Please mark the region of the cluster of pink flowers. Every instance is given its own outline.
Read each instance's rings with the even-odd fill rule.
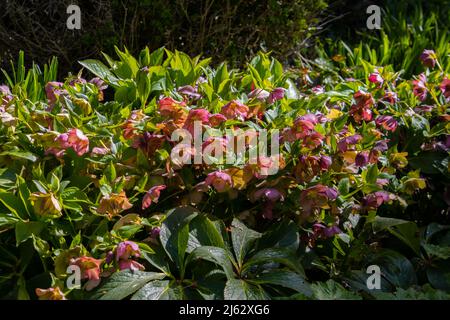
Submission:
[[[51,147],[46,150],[46,154],[53,154],[57,157],[63,156],[66,150],[70,148],[79,156],[86,154],[89,150],[89,139],[85,136],[81,130],[74,128],[65,133],[61,134],[55,139],[56,145]]]

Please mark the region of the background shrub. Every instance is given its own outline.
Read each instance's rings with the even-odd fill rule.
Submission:
[[[125,46],[133,53],[145,46],[155,49],[164,45],[170,49],[178,49],[194,54],[203,54],[216,57],[218,61],[226,59],[233,65],[237,65],[261,49],[272,50],[277,57],[285,57],[293,54],[314,31],[312,27],[318,20],[319,13],[326,7],[326,0],[296,0],[292,1],[280,0],[229,0],[225,1],[203,0],[106,0],[94,1],[52,0],[36,1],[12,0],[3,4],[0,19],[0,46],[3,64],[11,58],[17,56],[18,50],[24,50],[31,59],[44,64],[53,55],[60,56],[62,71],[76,69],[77,61],[83,58],[99,56],[100,51],[113,52],[113,45]],[[66,28],[66,9],[68,4],[80,4],[82,11],[82,30],[71,31]]]

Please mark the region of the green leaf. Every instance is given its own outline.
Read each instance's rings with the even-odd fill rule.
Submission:
[[[115,273],[109,278],[106,281],[97,291],[98,299],[103,300],[120,300],[125,298],[131,295],[136,292],[144,286],[151,281],[155,280],[159,280],[165,278],[165,274],[161,273],[149,272],[135,271],[126,270]]]
[[[319,300],[362,300],[362,298],[357,294],[347,290],[341,285],[333,280],[331,279],[326,282],[318,282],[310,286],[313,292],[314,297]]]
[[[367,265],[378,265],[380,268],[383,279],[384,278],[394,287],[408,288],[413,285],[417,284],[417,277],[413,266],[411,262],[406,258],[402,255],[395,251],[387,249],[383,249],[382,251],[374,256],[371,256]]]
[[[33,221],[29,222],[20,221],[16,223],[15,228],[16,245],[19,246],[21,243],[30,238],[34,235],[39,235],[44,228],[45,224],[41,222],[37,222]]]
[[[438,261],[433,263],[433,265],[429,267],[426,271],[427,277],[430,283],[434,288],[442,290],[446,292],[450,292],[450,264],[446,261]]]
[[[286,219],[273,225],[269,230],[264,233],[259,241],[258,248],[280,247],[288,249],[295,251],[299,247],[299,239],[298,228],[296,224],[290,220]]]
[[[304,276],[304,271],[301,265],[297,260],[295,256],[292,251],[284,248],[267,248],[256,253],[246,262],[242,268],[242,272],[244,272],[253,266],[258,265],[272,263],[279,263],[284,265],[290,268],[303,276]]]
[[[16,151],[12,150],[10,151],[5,151],[1,153],[0,152],[0,156],[6,156],[4,155],[10,156],[14,158],[24,159],[33,162],[37,161],[38,157],[33,154],[33,153],[26,151]]]
[[[176,286],[175,282],[167,280],[158,280],[150,282],[144,286],[137,292],[132,296],[131,300],[179,300],[183,299],[183,288],[180,286]]]
[[[420,169],[422,173],[431,174],[439,174],[448,175],[449,158],[447,154],[443,153],[435,152],[424,152],[414,157],[409,157],[408,160],[409,165],[414,169]]]
[[[114,75],[109,69],[107,66],[106,66],[100,61],[92,59],[88,59],[83,61],[79,61],[80,64],[91,72],[98,77],[112,84],[117,85],[118,80]]]
[[[285,270],[276,270],[276,271],[259,274],[257,278],[251,280],[259,284],[273,284],[285,287],[296,291],[308,297],[312,297],[312,291],[309,283],[306,282],[304,278],[298,274],[291,271]]]
[[[6,208],[8,208],[17,218],[21,219],[25,219],[27,215],[27,209],[25,208],[21,199],[11,193],[4,192],[0,192],[0,202],[4,204]]]
[[[373,232],[377,233],[390,227],[403,224],[410,223],[410,221],[400,219],[377,216],[376,216],[372,222],[372,224]]]
[[[116,178],[117,176],[115,167],[113,163],[111,161],[110,163],[106,168],[104,172],[104,175],[108,181],[108,182],[112,184]]]
[[[184,257],[187,247],[189,236],[189,222],[198,215],[194,208],[187,206],[184,207],[180,207],[170,210],[161,227],[160,238],[162,245],[172,261],[176,263],[179,270],[181,271],[183,267]]]
[[[155,252],[151,254],[144,251],[142,254],[143,258],[145,259],[152,265],[156,268],[161,271],[168,276],[172,275],[171,274],[170,268],[169,266],[167,257],[164,250],[158,246],[151,249],[155,250],[153,251]]]
[[[0,228],[4,227],[8,227],[13,225],[20,220],[15,217],[12,216],[8,214],[0,214]]]
[[[426,285],[419,290],[412,288],[404,289],[400,288],[394,293],[381,292],[377,292],[373,294],[377,300],[450,300],[450,294],[446,293],[442,291],[433,289],[430,285]]]
[[[225,248],[225,244],[220,231],[213,222],[206,217],[202,216],[198,216],[190,222],[190,229],[188,245],[187,252],[189,253],[196,248],[200,246],[213,246],[221,248]]]
[[[267,294],[261,287],[257,285],[253,285],[243,280],[239,279],[229,279],[226,284],[224,291],[224,299],[227,300],[268,300],[271,298]]]
[[[196,248],[189,257],[189,261],[194,261],[200,259],[206,260],[214,263],[221,267],[224,271],[227,278],[232,280],[235,276],[233,268],[232,259],[231,253],[226,250],[222,248],[209,246],[202,246]]]
[[[431,256],[446,260],[446,259],[450,258],[450,247],[446,246],[446,247],[425,243],[426,244],[422,244],[422,246],[425,250],[428,256]]]
[[[261,234],[248,228],[242,223],[238,220],[234,219],[232,223],[231,230],[231,235],[234,252],[238,263],[240,267],[241,267],[248,252],[252,249],[253,245],[257,239],[261,237]]]

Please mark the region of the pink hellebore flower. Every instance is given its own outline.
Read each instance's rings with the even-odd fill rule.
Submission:
[[[427,79],[425,74],[423,73],[421,73],[418,78],[419,79],[413,80],[413,94],[417,97],[418,97],[420,101],[424,101],[426,99],[428,91],[426,87],[426,85]]]
[[[130,270],[134,271],[141,270],[139,271],[145,270],[145,267],[141,264],[136,261],[130,259],[128,260],[121,260],[118,262],[119,266],[119,270]]]
[[[325,91],[325,87],[321,85],[318,85],[314,87],[310,90],[314,93],[317,94],[323,94]]]
[[[161,191],[167,188],[166,187],[165,185],[157,185],[159,186],[154,186],[147,192],[143,198],[142,203],[142,208],[143,210],[148,208],[151,204],[152,203],[157,203],[160,196]]]
[[[328,207],[328,201],[336,199],[338,195],[338,191],[333,188],[328,187],[321,184],[316,185],[302,191],[300,197],[300,202],[303,209],[306,215],[309,216],[313,211],[316,208]]]
[[[251,99],[256,99],[262,102],[266,101],[266,100],[270,95],[270,93],[264,89],[258,88],[253,90],[246,96]]]
[[[0,85],[0,96],[12,97],[11,96],[11,92],[8,86],[6,85]]]
[[[209,124],[209,116],[210,114],[208,110],[204,109],[194,109],[190,110],[187,118],[184,124],[183,128],[187,130],[192,134],[194,134],[194,126],[195,122],[199,122],[202,126],[203,125]]]
[[[224,115],[220,114],[213,114],[209,115],[209,122],[212,127],[217,127],[222,123],[226,121],[227,119]]]
[[[159,112],[160,110],[161,115],[170,117],[171,116],[180,112],[186,105],[184,102],[181,102],[177,101],[170,97],[165,97],[158,101]]]
[[[381,76],[378,70],[375,70],[374,72],[369,75],[368,80],[372,83],[376,84],[379,88],[384,83],[384,79]]]
[[[83,133],[80,129],[72,128],[66,133],[61,134],[55,139],[59,144],[59,148],[65,150],[71,147],[78,156],[82,156],[89,151],[89,141],[87,137]],[[46,153],[53,153],[58,156],[63,154],[65,152],[52,152],[52,147]]]
[[[389,104],[393,104],[395,103],[399,100],[398,97],[396,93],[391,91],[387,91],[382,99],[382,100],[388,102]]]
[[[48,101],[50,107],[53,107],[57,101],[59,96],[62,94],[67,92],[63,87],[64,84],[60,82],[48,82],[45,87],[45,90]]]
[[[450,99],[450,79],[446,78],[445,78],[440,85],[440,89],[446,100],[449,101]]]
[[[270,202],[275,202],[279,200],[283,201],[284,199],[283,195],[276,189],[274,188],[265,188],[257,190],[254,194],[254,196],[255,200],[262,199],[263,199]]]
[[[93,84],[97,87],[99,92],[98,95],[98,99],[99,101],[103,101],[104,97],[104,95],[103,91],[107,89],[108,87],[108,85],[101,79],[97,77],[95,77],[88,82],[92,84]]]
[[[139,246],[135,242],[129,241],[125,241],[120,243],[119,243],[116,248],[116,261],[123,260],[127,260],[133,257],[140,257],[141,253],[140,252]]]
[[[368,210],[374,210],[376,209],[384,203],[389,201],[390,200],[390,196],[388,192],[384,191],[378,191],[373,193],[372,193],[364,197],[362,201],[363,208],[367,209]]]
[[[75,265],[79,267],[81,271],[81,279],[88,279],[88,282],[86,284],[86,289],[88,292],[100,284],[100,266],[103,260],[95,259],[91,257],[83,256],[78,258],[71,260],[70,265]]]
[[[201,94],[198,93],[198,88],[190,85],[184,85],[186,86],[179,87],[177,90],[177,92],[188,98],[195,100],[197,100],[201,98]]]
[[[258,190],[253,194],[254,200],[263,199],[265,202],[262,209],[262,214],[263,218],[271,220],[273,217],[273,210],[275,203],[275,202],[279,200],[284,201],[284,197],[283,196],[277,189],[273,188],[265,188]]]
[[[338,150],[342,153],[346,152],[348,150],[348,146],[357,144],[362,138],[362,136],[358,134],[354,134],[356,135],[349,136],[344,138],[338,142]]]
[[[220,113],[224,115],[227,119],[237,119],[243,121],[247,118],[249,111],[249,107],[237,100],[232,100],[227,104],[222,107]]]
[[[214,171],[216,172],[209,173],[206,179],[205,180],[206,185],[211,186],[211,185],[220,193],[228,191],[232,186],[233,184],[232,179],[230,175],[224,172],[218,171]]]
[[[437,58],[436,54],[434,50],[429,50],[425,49],[420,56],[420,60],[422,61],[423,65],[429,68],[434,68],[436,64],[437,60]]]
[[[277,101],[283,99],[286,89],[279,87],[280,88],[275,88],[269,95],[268,99],[267,100],[268,104],[272,104]]]
[[[104,147],[94,147],[91,152],[91,156],[104,155],[108,154],[110,150],[108,148]]]
[[[324,225],[320,223],[315,223],[313,226],[314,238],[316,239],[320,237],[321,238],[330,238],[337,234],[342,233],[342,232],[337,225],[331,226],[332,227],[327,227]]]
[[[355,158],[355,165],[358,167],[363,167],[367,165],[369,161],[369,153],[366,151],[362,151],[357,154]]]
[[[356,92],[353,97],[356,103],[352,105],[349,112],[353,117],[355,121],[359,123],[362,121],[371,121],[372,117],[372,112],[370,109],[374,104],[374,100],[371,94],[365,92],[361,91]]]
[[[141,151],[149,157],[149,158],[153,156],[155,152],[159,149],[164,142],[165,140],[165,136],[163,135],[159,135],[153,134],[149,132],[144,132],[143,134],[137,135],[134,138],[132,145],[132,147],[137,149],[137,148],[141,149]]]
[[[384,115],[380,115],[382,116],[378,116],[375,120],[376,125],[379,126],[383,127],[385,130],[394,132],[396,129],[398,125],[398,123],[392,116]]]

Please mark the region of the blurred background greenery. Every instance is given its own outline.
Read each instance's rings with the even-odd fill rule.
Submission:
[[[416,62],[418,54],[426,47],[434,47],[439,54],[447,55],[449,39],[448,27],[450,23],[450,0],[381,0],[375,1],[329,0],[86,0],[6,0],[0,6],[0,61],[2,67],[8,69],[9,59],[17,57],[19,50],[25,51],[29,64],[32,60],[42,65],[53,56],[59,57],[59,73],[63,75],[79,69],[77,61],[87,58],[99,58],[101,52],[112,53],[115,45],[128,48],[134,54],[147,45],[151,50],[164,46],[171,50],[178,49],[193,55],[213,56],[215,64],[225,60],[232,66],[240,66],[260,50],[269,51],[286,65],[301,65],[317,58],[331,57],[339,54],[350,57],[345,63],[349,63],[359,55],[374,63],[390,63],[397,69],[403,69],[409,75],[421,66]],[[383,9],[381,30],[368,30],[366,26],[366,8],[373,3],[379,5]],[[82,29],[73,31],[66,28],[66,9],[69,4],[79,4],[82,12]]]

